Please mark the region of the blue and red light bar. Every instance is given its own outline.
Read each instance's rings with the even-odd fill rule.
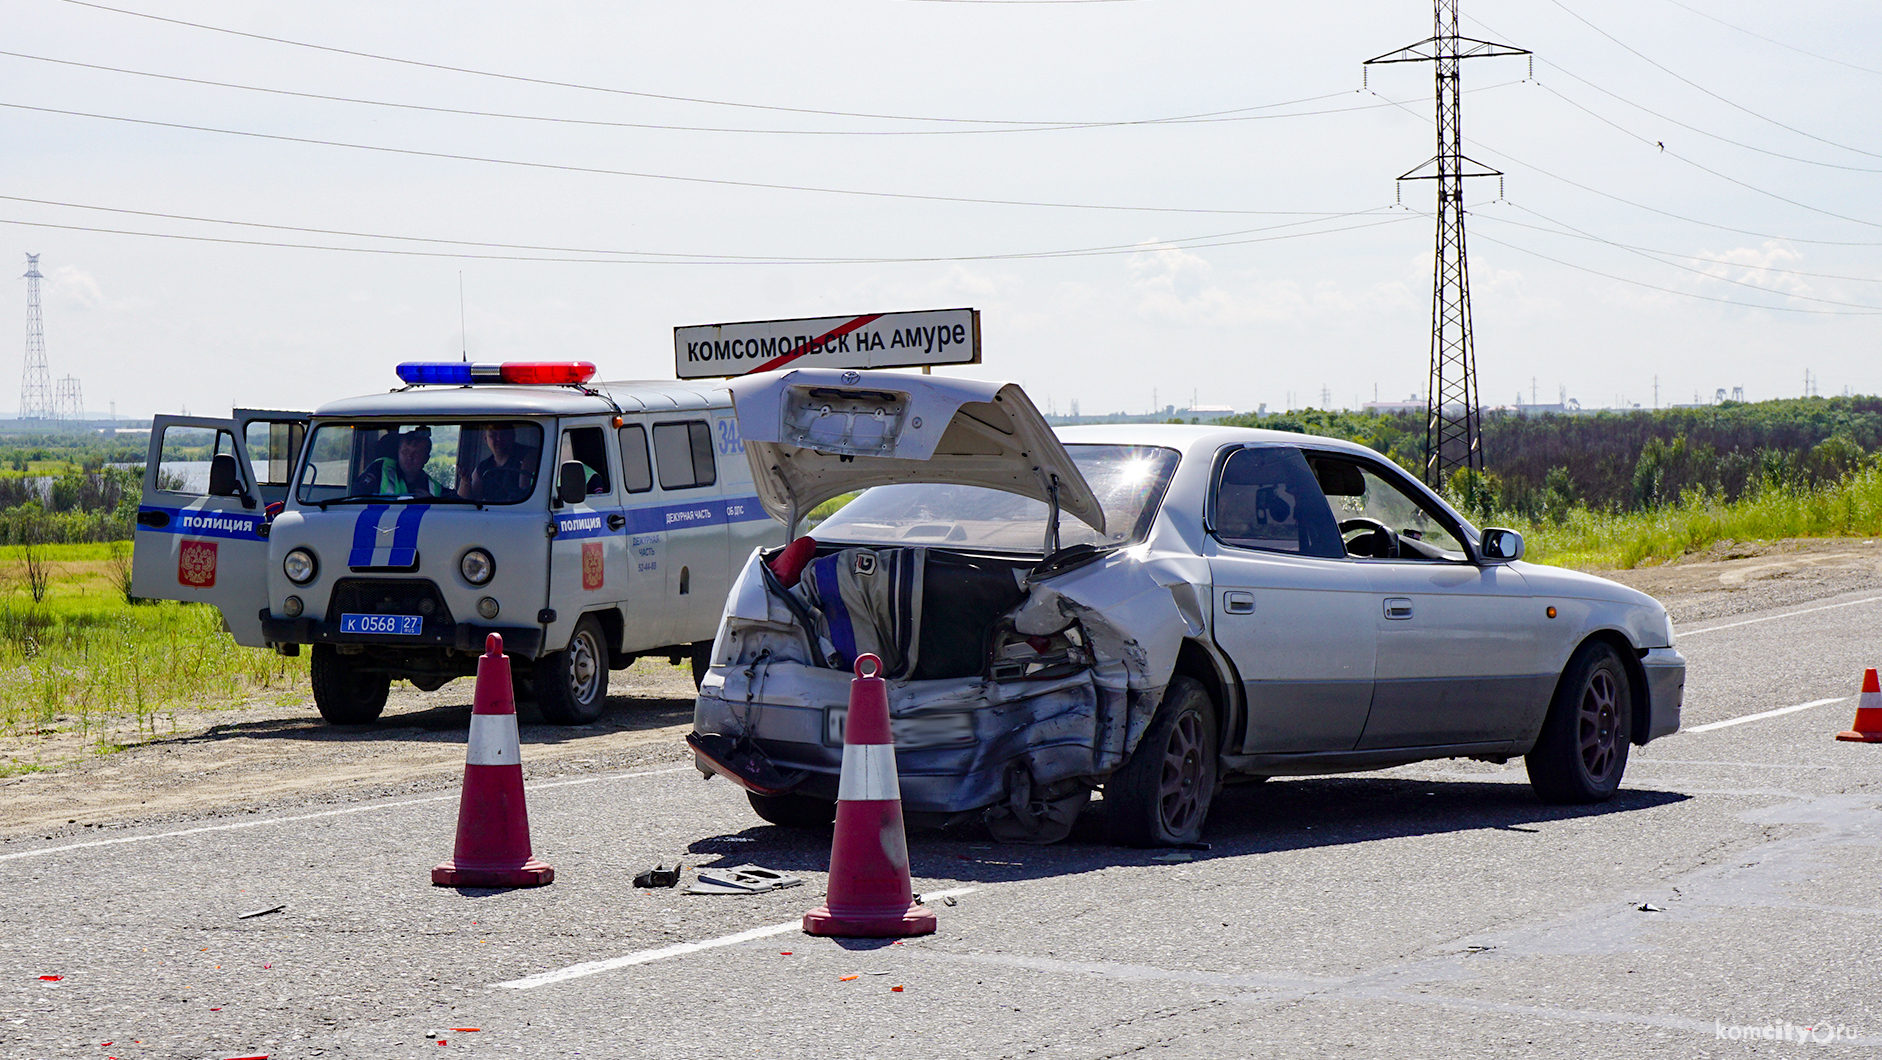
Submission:
[[[459,386],[497,383],[527,385],[575,385],[588,382],[596,374],[596,365],[585,361],[527,361],[492,363],[461,362],[404,362],[397,366],[397,376],[408,385],[436,385]]]

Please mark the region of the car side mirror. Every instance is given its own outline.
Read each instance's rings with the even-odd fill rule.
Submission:
[[[557,500],[564,505],[573,505],[583,503],[587,495],[586,467],[582,462],[572,460],[561,463],[558,477]]]
[[[1524,542],[1520,533],[1514,530],[1505,528],[1488,528],[1483,531],[1481,538],[1481,551],[1487,559],[1510,561],[1521,559],[1524,553]]]

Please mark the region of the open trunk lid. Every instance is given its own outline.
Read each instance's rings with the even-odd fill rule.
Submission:
[[[796,369],[742,377],[729,383],[742,441],[766,512],[788,523],[809,513],[816,505],[845,493],[890,483],[934,482],[976,485],[1029,497],[1050,505],[1055,484],[1059,509],[1104,532],[1104,513],[1085,479],[1035,406],[1017,384],[897,372]]]

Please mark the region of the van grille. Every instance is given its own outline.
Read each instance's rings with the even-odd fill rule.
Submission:
[[[423,615],[426,633],[453,624],[454,620],[448,607],[434,583],[428,579],[370,579],[350,578],[337,581],[330,597],[327,620],[336,622],[343,613]]]

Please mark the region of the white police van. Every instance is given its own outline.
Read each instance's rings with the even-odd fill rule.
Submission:
[[[231,418],[155,417],[135,535],[134,594],[215,604],[235,642],[295,655],[308,644],[318,711],[332,724],[365,724],[382,713],[391,680],[404,679],[427,691],[474,672],[488,632],[501,633],[522,693],[552,722],[580,725],[599,716],[609,671],[644,655],[689,658],[702,674],[732,575],[755,547],[783,544],[783,530],[759,504],[726,389],[687,382],[590,382],[595,366],[586,362],[439,363],[400,364],[401,390],[332,402],[312,414],[238,409]]]

